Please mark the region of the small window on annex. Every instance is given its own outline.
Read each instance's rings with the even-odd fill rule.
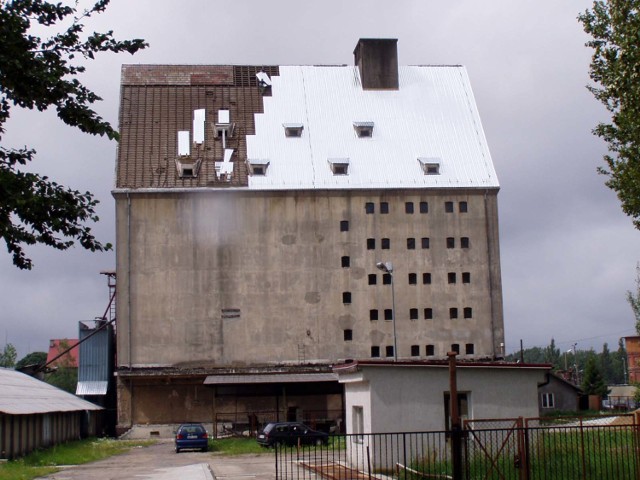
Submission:
[[[541,393],[542,408],[555,408],[555,403],[554,394],[550,392],[546,392],[548,393]]]
[[[349,221],[347,220],[343,220],[341,221],[340,222],[340,231],[343,232],[349,231]]]
[[[414,212],[414,206],[413,202],[405,202],[405,213],[409,214],[413,214]]]
[[[377,274],[369,274],[368,277],[368,284],[371,285],[376,285],[377,283]]]
[[[420,346],[418,345],[411,345],[411,356],[418,357],[416,356],[420,356]]]
[[[353,432],[355,435],[353,440],[357,443],[363,443],[364,424],[363,411],[363,406],[352,406],[352,424]],[[379,357],[379,351],[377,355]]]
[[[428,319],[433,319],[433,309],[431,308],[425,308],[424,311],[424,319],[430,320]]]
[[[458,413],[462,421],[463,420],[468,419],[471,410],[470,407],[470,393],[464,392],[458,392],[457,396],[458,398]],[[445,392],[444,395],[445,424],[445,429],[449,430],[451,428],[451,424],[450,405],[451,401],[449,392]]]
[[[343,332],[343,337],[344,341],[352,341],[353,339],[353,333],[352,329],[344,329]]]

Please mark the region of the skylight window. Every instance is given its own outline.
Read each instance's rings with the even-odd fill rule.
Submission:
[[[247,162],[249,170],[250,175],[255,176],[265,176],[269,165],[270,164],[269,160],[265,159],[248,159]]]
[[[354,129],[356,134],[359,138],[370,138],[373,134],[374,122],[353,122]]]
[[[329,158],[328,161],[331,169],[334,175],[348,175],[349,158]]]
[[[304,127],[302,123],[285,123],[283,125],[286,137],[301,137],[302,133]]]
[[[440,169],[441,159],[437,157],[433,158],[422,157],[418,157],[418,160],[425,175],[440,175]]]

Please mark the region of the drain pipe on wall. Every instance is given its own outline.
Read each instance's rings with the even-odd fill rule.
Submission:
[[[127,191],[127,301],[128,323],[128,366],[129,370],[132,370],[132,328],[131,323],[132,319],[131,308],[131,200],[130,195]]]

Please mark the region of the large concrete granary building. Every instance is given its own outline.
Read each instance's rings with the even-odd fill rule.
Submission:
[[[462,66],[398,66],[395,40],[360,40],[355,51],[355,66],[210,66],[126,65],[122,71],[119,147],[114,195],[117,208],[117,365],[120,427],[186,421],[220,422],[231,412],[254,415],[335,420],[342,408],[342,394],[330,365],[350,359],[393,358],[404,361],[445,358],[446,352],[457,349],[463,359],[500,357],[504,340],[498,232],[497,194],[499,186],[468,78]]]

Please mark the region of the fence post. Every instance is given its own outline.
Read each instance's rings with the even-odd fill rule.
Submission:
[[[462,443],[463,438],[459,413],[458,408],[457,381],[456,362],[457,352],[448,352],[447,355],[449,359],[450,393],[451,436],[451,448],[453,476],[453,480],[463,480]]]
[[[520,472],[519,476],[521,480],[529,480],[529,474],[528,447],[526,437],[527,433],[525,432],[524,425],[523,417],[518,417],[516,421],[517,431],[517,440],[518,450],[519,468]]]

